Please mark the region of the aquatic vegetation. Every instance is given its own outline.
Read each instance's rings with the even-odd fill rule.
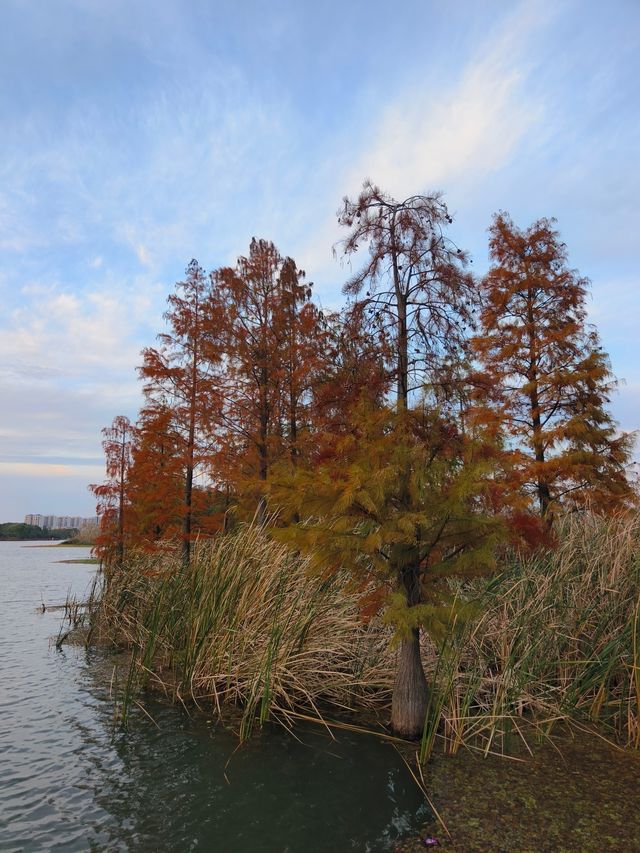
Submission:
[[[418,834],[408,835],[393,853],[425,853],[424,837],[436,837],[439,843],[435,850],[455,850],[464,853],[486,853],[490,851],[516,851],[520,853],[538,853],[542,851],[637,851],[640,834],[640,813],[637,807],[637,794],[640,783],[640,753],[615,747],[594,734],[574,731],[563,725],[555,734],[552,742],[537,744],[530,755],[523,744],[510,759],[492,755],[485,757],[463,748],[454,756],[435,753],[424,773],[429,794],[446,825],[446,829],[434,818],[428,819]]]
[[[142,687],[153,684],[179,701],[192,700],[222,716],[231,705],[241,711],[240,734],[246,737],[255,722],[274,717],[290,724],[297,714],[314,717],[387,710],[393,675],[393,651],[388,651],[389,630],[375,620],[364,625],[358,609],[358,597],[343,574],[324,577],[309,571],[308,559],[273,541],[260,528],[246,526],[195,545],[192,565],[184,567],[177,549],[134,555],[123,568],[111,574],[97,602],[90,607],[93,637],[105,640],[131,653],[121,710],[124,715]],[[559,529],[557,548],[504,556],[502,571],[493,577],[451,584],[459,613],[461,599],[476,615],[461,623],[454,618],[441,641],[424,640],[422,655],[431,690],[419,758],[426,762],[437,746],[454,754],[464,745],[488,753],[509,751],[514,741],[551,736],[558,723],[594,727],[630,747],[640,747],[640,520],[633,516],[608,519],[583,514],[566,519]]]
[[[431,754],[437,738],[442,738],[445,750],[454,754],[462,744],[478,744],[486,752],[506,749],[510,736],[521,736],[533,726],[542,737],[550,734],[558,721],[597,724],[627,746],[640,747],[640,518],[636,515],[609,519],[583,514],[567,518],[557,529],[557,548],[507,558],[503,571],[491,579],[457,587],[461,598],[475,601],[481,616],[461,626],[454,623],[442,643],[428,647],[429,673],[434,684],[421,747],[423,761]]]
[[[135,554],[119,569],[110,573],[97,609],[92,614],[94,634],[128,650],[132,655],[123,695],[123,714],[141,688],[151,683],[180,701],[191,700],[221,716],[230,705],[241,709],[240,736],[247,736],[256,720],[262,722],[273,716],[287,723],[297,711],[320,718],[324,708],[342,712],[355,708],[376,708],[388,701],[392,679],[390,660],[384,653],[389,638],[383,628],[361,623],[356,596],[348,587],[347,578],[339,574],[324,578],[309,574],[307,559],[270,540],[262,529],[246,525],[229,534],[194,543],[191,562],[185,567],[177,550]]]

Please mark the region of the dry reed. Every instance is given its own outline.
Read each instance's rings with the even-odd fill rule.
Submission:
[[[558,529],[558,547],[552,551],[510,557],[500,575],[457,589],[461,598],[477,601],[480,617],[463,625],[454,625],[440,645],[426,644],[425,659],[434,686],[421,749],[422,759],[428,758],[437,738],[443,738],[445,751],[454,752],[463,744],[479,745],[484,751],[503,750],[511,735],[521,736],[533,726],[539,734],[549,734],[559,721],[596,723],[623,743],[636,748],[640,747],[640,520],[638,516],[608,519],[585,515],[567,518]]]
[[[323,578],[311,572],[306,559],[269,539],[263,530],[249,526],[194,546],[191,566],[183,568],[177,553],[135,555],[105,583],[99,603],[91,608],[92,631],[132,653],[124,691],[123,713],[143,686],[153,682],[180,700],[191,699],[221,714],[231,705],[241,709],[240,735],[247,736],[254,723],[274,717],[290,725],[300,714],[322,720],[323,713],[383,709],[388,702],[393,678],[393,653],[389,647],[390,633],[376,622],[365,626],[359,617],[356,596],[342,573]],[[449,753],[464,745],[487,752],[505,752],[514,736],[527,744],[532,731],[547,737],[558,722],[597,724],[626,745],[640,748],[640,517],[606,519],[585,515],[566,519],[559,530],[556,550],[509,557],[495,577],[458,585],[457,597],[474,602],[477,616],[463,623],[452,620],[448,633],[438,645],[426,638],[423,647],[424,664],[433,687],[419,756],[425,761],[439,741]]]
[[[387,653],[388,635],[379,627],[363,625],[358,613],[356,594],[350,591],[346,576],[339,573],[325,579],[311,573],[306,559],[272,541],[257,527],[244,527],[235,532],[195,544],[189,568],[182,567],[177,553],[132,555],[126,567],[110,573],[93,620],[104,638],[131,651],[131,661],[124,696],[124,712],[135,693],[150,682],[165,688],[180,700],[191,699],[221,714],[231,705],[242,709],[240,735],[246,737],[254,723],[274,716],[286,723],[291,713],[302,711],[320,718],[322,710],[342,713],[355,708],[376,708],[388,700],[392,675]]]

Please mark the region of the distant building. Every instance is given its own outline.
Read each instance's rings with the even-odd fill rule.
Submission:
[[[80,517],[34,514],[27,514],[23,523],[49,529],[49,530],[74,529],[80,530],[84,527],[98,524],[98,517]]]

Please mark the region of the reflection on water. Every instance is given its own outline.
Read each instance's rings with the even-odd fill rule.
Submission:
[[[412,830],[426,814],[420,795],[392,747],[378,740],[342,733],[335,742],[324,731],[304,730],[297,740],[278,728],[269,728],[239,750],[233,735],[199,717],[191,719],[179,709],[151,703],[152,722],[140,712],[133,714],[128,733],[114,732],[107,684],[111,665],[100,652],[68,647],[57,653],[48,640],[58,632],[59,612],[37,612],[38,604],[61,604],[70,589],[81,598],[91,580],[93,566],[58,564],[69,552],[0,542],[0,753],[3,771],[0,781],[0,850],[183,851],[372,851],[392,849],[394,840]],[[77,548],[71,556],[84,556]]]

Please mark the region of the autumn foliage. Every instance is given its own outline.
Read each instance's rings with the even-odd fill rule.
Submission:
[[[523,490],[534,498],[542,515],[548,518],[562,511],[587,506],[600,512],[622,507],[633,498],[626,473],[633,437],[619,433],[606,407],[616,384],[595,328],[586,323],[587,280],[567,265],[567,253],[552,220],[541,219],[525,230],[518,229],[506,214],[497,214],[490,228],[490,257],[493,264],[482,282],[483,298],[479,332],[473,339],[473,350],[482,368],[476,377],[478,393],[492,402],[492,412],[499,421],[505,441],[514,448],[514,470]]]
[[[194,538],[209,538],[253,517],[271,526],[273,535],[310,554],[320,573],[347,568],[360,595],[363,620],[382,612],[397,634],[398,666],[392,709],[392,727],[402,735],[415,736],[422,730],[429,693],[421,661],[420,633],[441,634],[451,620],[466,618],[450,595],[449,580],[492,572],[498,548],[509,542],[530,547],[553,541],[553,525],[560,515],[587,507],[609,514],[632,505],[635,496],[626,475],[633,437],[619,433],[607,407],[615,382],[595,329],[586,322],[587,281],[568,266],[567,252],[551,220],[541,220],[521,231],[504,212],[496,215],[490,229],[490,270],[481,281],[471,275],[468,255],[448,234],[453,221],[441,195],[416,195],[398,202],[368,181],[356,199],[345,199],[337,217],[347,233],[337,249],[357,267],[343,288],[349,302],[340,312],[321,311],[304,272],[269,240],[254,238],[236,264],[206,272],[194,259],[168,299],[167,328],[142,354],[143,405],[136,426],[119,417],[105,432],[106,482],[94,487],[102,526],[99,554],[113,567],[123,563],[128,549],[179,548],[183,565],[189,564]]]

